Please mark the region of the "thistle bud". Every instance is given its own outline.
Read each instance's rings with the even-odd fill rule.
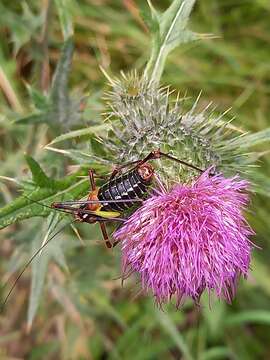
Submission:
[[[107,94],[108,106],[109,106],[108,117],[111,121],[114,135],[104,139],[104,145],[120,163],[141,159],[155,149],[159,148],[163,151],[203,169],[213,166],[227,176],[233,175],[237,172],[244,172],[248,170],[247,154],[233,141],[240,135],[225,120],[223,115],[216,117],[208,105],[203,111],[197,112],[198,98],[190,110],[185,111],[183,107],[184,99],[174,96],[169,88],[159,88],[149,82],[145,76],[141,78],[134,72],[126,75],[124,73],[120,79],[111,80],[112,91]],[[156,166],[163,182],[168,183],[173,181],[184,182],[191,182],[198,173],[185,167],[177,166],[169,161],[163,160],[157,162]]]

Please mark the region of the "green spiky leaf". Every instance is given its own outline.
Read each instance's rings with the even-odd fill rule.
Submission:
[[[156,11],[150,1],[151,0],[147,0],[151,11],[151,21],[148,20],[152,34],[152,46],[151,55],[146,68],[145,73],[151,81],[158,83],[161,77],[168,54],[179,45],[192,41],[200,39],[202,35],[193,32],[187,29],[187,25],[191,12],[196,0],[174,0],[168,9],[164,13],[160,14]]]
[[[72,38],[68,38],[64,44],[62,48],[62,52],[61,57],[57,65],[53,78],[52,85],[50,93],[51,98],[53,103],[58,104],[64,106],[68,100],[68,96],[67,89],[69,76],[74,48],[74,46]]]
[[[74,45],[73,40],[70,36],[65,42],[62,48],[61,57],[58,63],[54,74],[51,88],[49,96],[51,103],[51,112],[50,114],[51,118],[50,120],[52,124],[61,124],[63,128],[69,127],[73,124],[75,124],[80,120],[81,116],[80,106],[81,102],[81,98],[70,97],[68,89],[68,82],[70,74],[71,69],[71,65],[74,49]]]
[[[55,187],[58,191],[61,184],[56,183],[58,182],[49,178],[42,169],[40,165],[30,156],[26,154],[25,157],[28,165],[32,174],[33,180],[38,187],[45,188],[54,189]]]
[[[0,209],[0,229],[19,221],[37,216],[47,216],[52,210],[34,202],[37,201],[45,205],[50,206],[53,202],[65,199],[76,199],[86,194],[89,186],[87,179],[79,179],[77,178],[83,174],[81,171],[69,176],[62,180],[58,180],[55,184],[54,180],[43,180],[42,181],[43,172],[35,162],[31,164],[36,179],[44,185],[48,182],[49,187],[40,187],[33,186],[32,190],[28,189],[24,191],[23,195],[18,197],[12,202]],[[54,184],[58,185],[55,187],[50,187]]]
[[[67,140],[73,139],[85,136],[94,135],[92,134],[98,135],[106,132],[110,128],[109,124],[104,124],[100,125],[92,126],[85,128],[68,132],[57,137],[46,146],[49,146]]]
[[[14,122],[24,125],[46,123],[55,130],[59,131],[59,128],[69,128],[72,124],[77,124],[81,117],[80,105],[82,100],[80,96],[76,97],[70,96],[68,88],[68,84],[71,68],[71,63],[73,54],[74,46],[72,38],[68,38],[64,43],[62,48],[61,55],[54,73],[51,89],[48,96],[43,95],[35,90],[30,89],[30,95],[35,99],[36,107],[39,112],[35,112],[26,116],[20,117]]]

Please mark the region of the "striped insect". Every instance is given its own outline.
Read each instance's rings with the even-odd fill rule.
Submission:
[[[103,185],[99,188],[96,187],[93,169],[89,169],[89,178],[91,186],[90,192],[86,201],[72,201],[52,203],[52,208],[73,213],[76,220],[80,222],[93,223],[98,222],[101,228],[102,234],[108,248],[116,245],[116,243],[112,244],[109,239],[106,228],[106,222],[113,221],[124,221],[122,214],[127,210],[144,200],[153,182],[155,175],[154,167],[149,162],[150,160],[159,159],[162,157],[172,160],[201,172],[204,172],[200,168],[181,160],[159,150],[156,150],[149,153],[144,159],[131,162],[115,168],[108,182]],[[132,168],[124,173],[121,172],[128,167]]]

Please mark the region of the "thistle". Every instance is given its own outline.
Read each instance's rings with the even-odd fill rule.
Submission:
[[[159,148],[164,152],[170,153],[180,159],[186,161],[204,169],[214,166],[227,176],[232,176],[237,172],[249,176],[249,166],[253,159],[243,146],[245,142],[245,136],[230,126],[230,121],[225,119],[225,113],[217,117],[209,104],[202,112],[197,110],[199,97],[190,110],[185,111],[183,106],[185,99],[174,95],[169,87],[158,87],[153,83],[149,82],[146,76],[139,77],[136,71],[126,75],[122,73],[121,78],[109,80],[113,90],[107,94],[109,110],[107,114],[112,126],[112,131],[107,138],[103,138],[104,145],[120,163],[142,158],[154,149]],[[157,164],[158,169],[163,182],[168,183],[172,179],[179,182],[191,182],[197,174],[189,169],[181,167],[176,167],[173,163],[163,161]]]
[[[121,243],[123,264],[123,278],[134,272],[140,273],[143,289],[150,289],[155,297],[157,304],[161,306],[175,296],[177,308],[189,296],[197,302],[204,290],[213,291],[218,298],[224,298],[230,303],[235,294],[238,277],[248,275],[252,245],[249,239],[253,232],[245,220],[243,212],[248,204],[248,182],[241,179],[237,173],[245,177],[250,177],[250,164],[253,160],[245,148],[246,136],[237,132],[225,118],[225,114],[216,117],[209,106],[199,113],[197,99],[190,110],[185,111],[183,107],[184,99],[174,95],[170,88],[158,87],[144,76],[140,77],[134,72],[119,79],[111,79],[112,90],[107,96],[110,109],[108,113],[114,134],[103,140],[105,145],[121,163],[141,159],[151,151],[157,148],[202,169],[210,169],[214,167],[218,175],[211,177],[208,170],[197,180],[198,172],[163,159],[156,161],[154,165],[162,190],[154,189],[142,206],[138,209],[114,235],[115,240]]]
[[[220,298],[224,298],[230,303],[235,294],[237,281],[240,276],[247,277],[250,261],[251,250],[253,246],[249,239],[253,232],[245,220],[243,212],[248,203],[248,183],[237,176],[225,179],[222,175],[209,176],[209,169],[190,185],[175,184],[170,190],[157,189],[114,235],[115,239],[121,242],[123,274],[124,278],[133,272],[137,272],[141,275],[142,287],[146,290],[150,289],[154,294],[157,304],[161,306],[175,296],[176,300],[176,306],[179,307],[185,298],[190,297],[197,301],[204,290],[213,291]]]

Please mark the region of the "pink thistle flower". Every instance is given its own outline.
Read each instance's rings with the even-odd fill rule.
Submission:
[[[253,246],[249,238],[253,233],[242,214],[249,201],[247,192],[248,182],[241,179],[237,176],[230,178],[225,178],[221,175],[210,176],[208,169],[191,185],[176,184],[170,191],[157,190],[132,215],[121,228],[114,233],[114,237],[117,241],[121,241],[122,249],[122,265],[124,278],[133,272],[138,272],[141,277],[143,290],[151,289],[159,306],[167,302],[175,295],[177,308],[187,296],[197,301],[204,290],[214,291],[219,298],[224,298],[229,302],[234,298],[238,278],[242,275],[246,277],[249,269],[251,250]]]

